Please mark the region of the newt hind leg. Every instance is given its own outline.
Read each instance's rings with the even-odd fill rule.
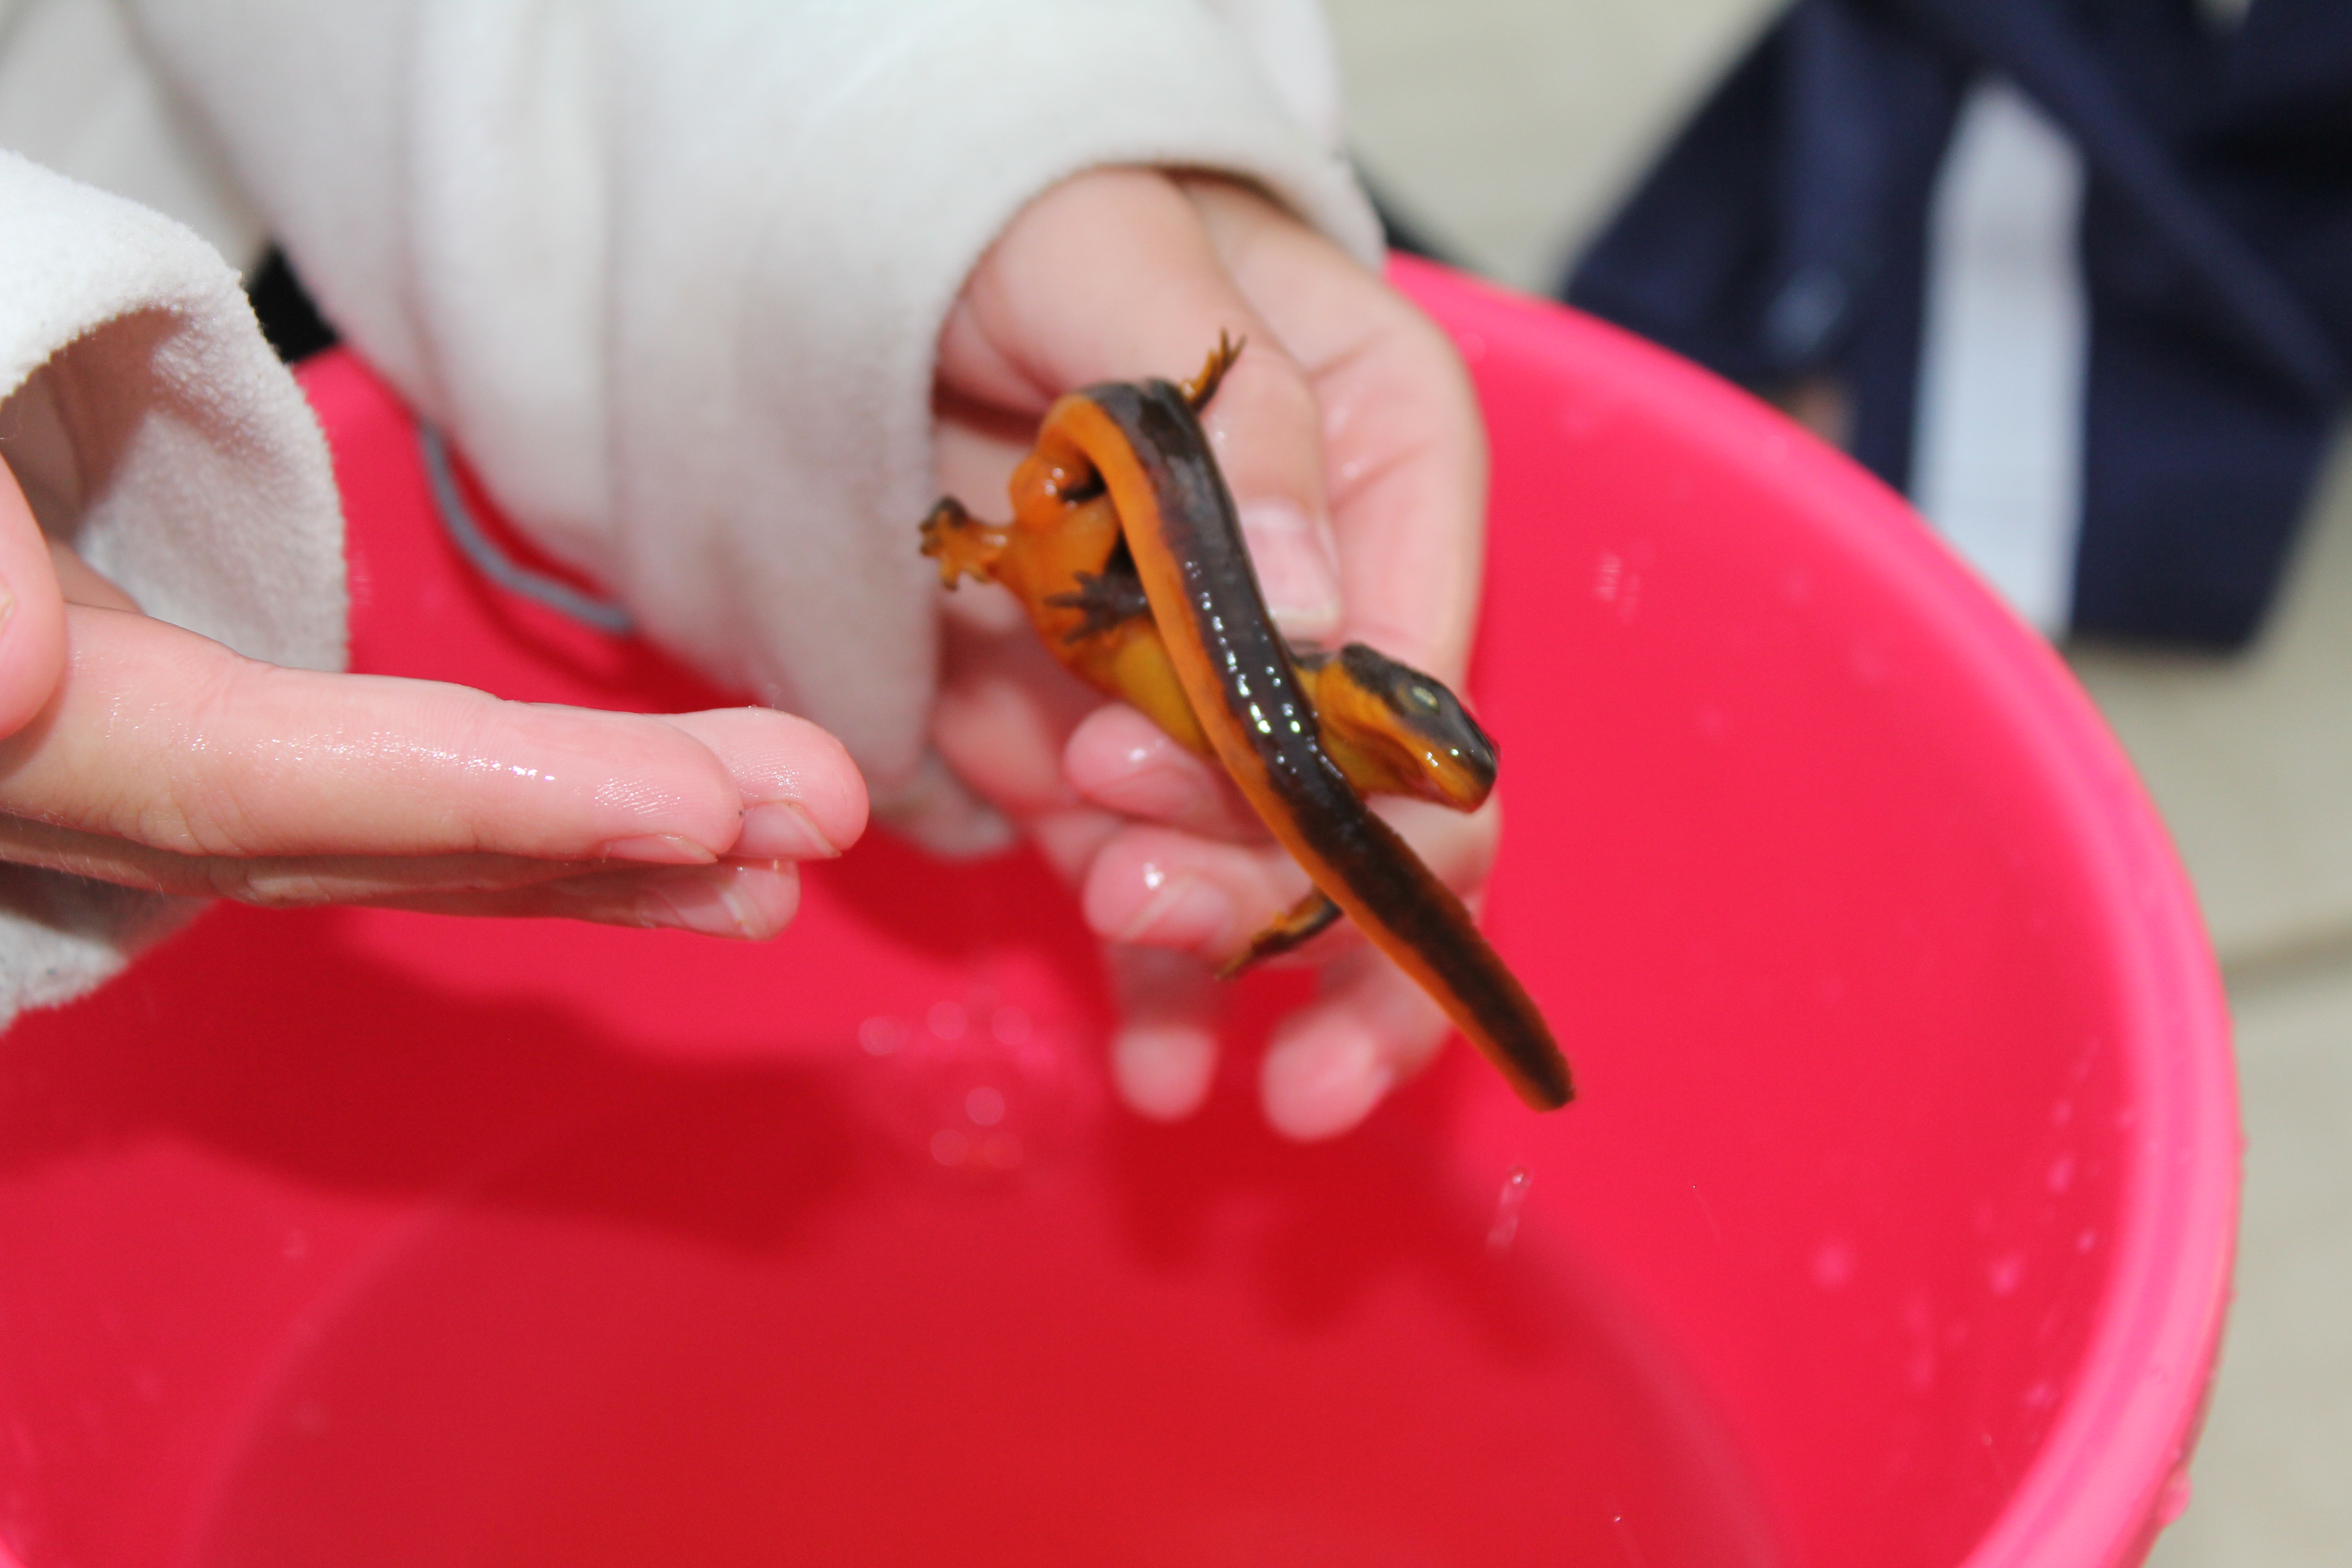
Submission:
[[[1064,636],[1066,643],[1075,644],[1113,629],[1136,618],[1150,616],[1150,607],[1140,580],[1129,563],[1127,571],[1119,572],[1116,559],[1101,574],[1077,571],[1071,575],[1076,589],[1045,596],[1041,602],[1055,608],[1078,611],[1084,619]]]
[[[921,522],[922,555],[940,561],[942,584],[951,590],[965,574],[982,581],[993,580],[997,562],[1006,548],[1012,531],[1010,527],[982,523],[971,517],[961,502],[950,497],[941,499]]]
[[[1341,909],[1318,889],[1312,891],[1255,934],[1246,948],[1219,969],[1220,978],[1231,980],[1255,963],[1297,948],[1341,919]]]
[[[1194,377],[1179,384],[1179,389],[1190,408],[1197,415],[1204,409],[1245,345],[1246,339],[1234,340],[1221,330],[1218,343],[1210,353],[1200,373]]]

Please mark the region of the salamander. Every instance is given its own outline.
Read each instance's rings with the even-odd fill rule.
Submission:
[[[1237,512],[1198,419],[1240,349],[1223,335],[1194,380],[1096,384],[1057,400],[1011,482],[1012,523],[984,524],[949,497],[922,522],[922,548],[951,588],[965,575],[1006,584],[1062,663],[1099,689],[1131,702],[1180,743],[1221,763],[1269,830],[1308,874],[1317,889],[1257,936],[1226,972],[1304,942],[1344,913],[1433,998],[1530,1106],[1554,1110],[1573,1096],[1569,1068],[1539,1010],[1477,929],[1463,903],[1364,801],[1365,793],[1402,793],[1471,811],[1491,792],[1498,762],[1496,745],[1442,682],[1357,643],[1334,652],[1286,643],[1275,630],[1245,549]]]

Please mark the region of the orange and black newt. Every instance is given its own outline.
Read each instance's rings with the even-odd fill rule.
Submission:
[[[1181,384],[1160,380],[1093,384],[1055,402],[1010,485],[1014,518],[1008,526],[979,523],[953,499],[942,500],[923,523],[923,548],[951,588],[965,574],[1003,583],[1024,603],[1039,633],[1068,668],[1098,689],[1133,703],[1181,743],[1222,763],[1262,820],[1312,879],[1318,890],[1261,933],[1227,971],[1304,942],[1344,912],[1430,994],[1531,1106],[1552,1110],[1571,1099],[1570,1071],[1539,1010],[1482,935],[1461,901],[1363,801],[1363,793],[1401,793],[1474,810],[1493,788],[1496,747],[1444,685],[1358,643],[1332,653],[1286,645],[1274,627],[1247,555],[1235,508],[1198,419],[1240,349],[1222,337],[1198,377]]]

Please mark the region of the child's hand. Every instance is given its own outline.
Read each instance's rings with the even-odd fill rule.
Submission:
[[[839,852],[863,831],[866,807],[862,781],[836,742],[803,720],[755,709],[653,718],[501,701],[467,689],[430,682],[289,670],[248,660],[205,638],[142,615],[119,589],[41,535],[12,473],[0,468],[0,858],[155,890],[281,906],[348,902],[499,916],[551,915],[759,939],[782,929],[797,906],[796,860]]]
[[[1486,460],[1469,380],[1442,333],[1380,280],[1265,199],[1235,186],[1130,170],[1074,177],[1025,209],[975,271],[942,334],[938,393],[942,488],[1000,517],[1006,477],[1054,396],[1093,381],[1189,374],[1222,331],[1249,342],[1203,421],[1237,502],[1262,584],[1286,634],[1333,644],[1358,639],[1458,686],[1474,629],[1482,554]],[[1174,746],[1129,707],[1105,704],[1057,668],[1006,597],[966,588],[953,606],[934,740],[956,772],[1027,829],[1082,890],[1088,922],[1113,945],[1127,1012],[1112,1061],[1121,1093],[1145,1114],[1176,1118],[1198,1106],[1213,1073],[1215,985],[1211,968],[1307,889],[1307,878],[1265,834],[1216,769]],[[1279,1027],[1262,1069],[1265,1113],[1280,1130],[1304,1138],[1345,1131],[1426,1059],[1448,1030],[1441,1013],[1410,979],[1350,931],[1307,948],[1324,971],[1321,995]],[[1381,807],[1441,877],[1474,896],[1490,868],[1500,822],[1494,805],[1471,816],[1387,801]]]

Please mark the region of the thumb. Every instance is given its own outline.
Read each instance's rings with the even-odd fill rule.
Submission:
[[[1308,376],[1233,279],[1197,205],[1164,175],[1140,170],[1104,169],[1076,175],[1035,200],[1019,215],[976,268],[940,334],[940,378],[946,390],[1010,411],[1041,411],[1054,395],[1095,381],[1192,376],[1222,334],[1247,345],[1202,419],[1236,506],[1243,532],[1274,620],[1290,637],[1330,638],[1342,626],[1339,570],[1326,493],[1322,412]]]
[[[64,669],[66,645],[63,604],[46,540],[14,473],[0,460],[0,738],[15,733],[41,710],[55,690]]]

